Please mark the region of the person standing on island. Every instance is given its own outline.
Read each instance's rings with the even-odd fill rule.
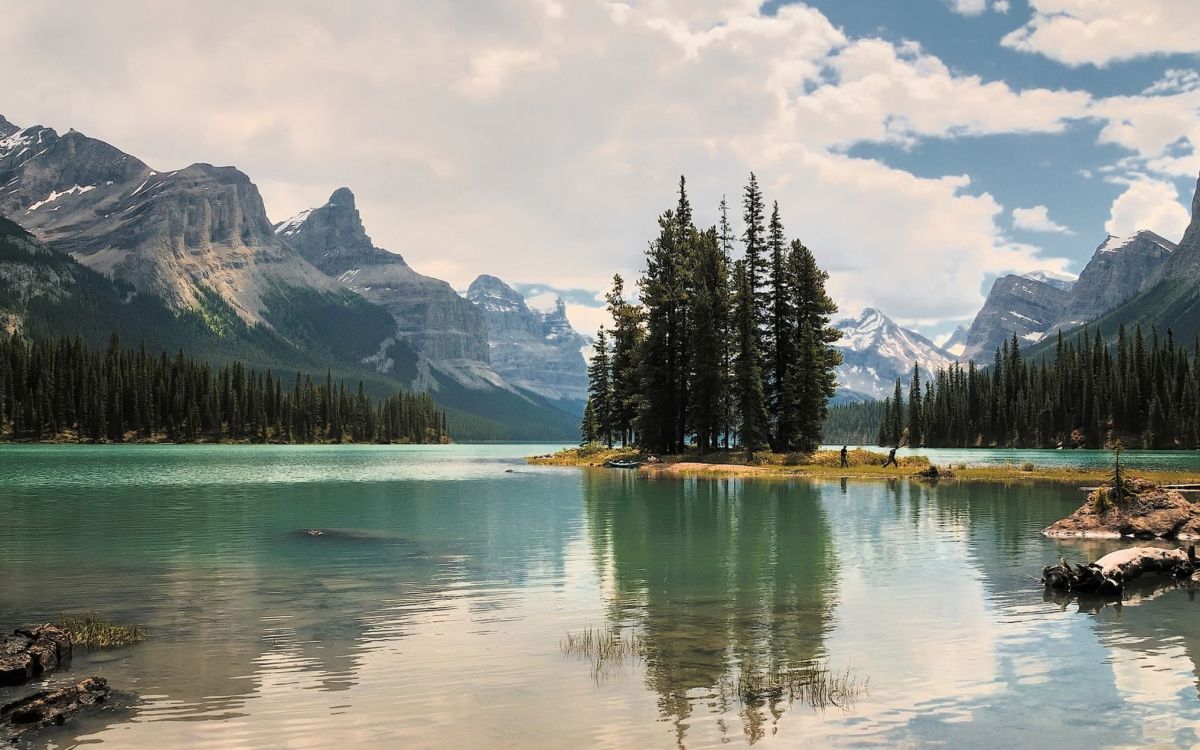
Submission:
[[[848,468],[848,450],[846,445],[844,445],[840,452],[840,468]]]
[[[893,447],[889,452],[887,461],[885,462],[884,467],[885,468],[889,466],[896,466],[898,469],[898,462],[896,458],[896,454],[897,448]]]

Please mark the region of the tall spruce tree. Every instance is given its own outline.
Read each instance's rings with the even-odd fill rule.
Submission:
[[[736,342],[735,347],[735,396],[740,417],[740,440],[748,461],[752,461],[754,452],[767,443],[769,438],[769,423],[762,386],[762,374],[754,288],[750,281],[747,260],[738,260],[734,266],[734,313]]]
[[[922,405],[923,399],[922,395],[920,369],[918,365],[914,363],[911,377],[909,393],[908,426],[908,444],[912,447],[920,447],[922,438]]]
[[[690,298],[691,344],[690,391],[688,420],[696,446],[705,452],[716,447],[726,424],[723,412],[727,402],[727,379],[724,367],[727,343],[724,335],[727,313],[726,266],[717,231],[714,227],[701,234],[693,268],[693,287]]]
[[[602,442],[612,449],[614,440],[614,426],[612,413],[613,393],[611,376],[608,339],[605,329],[600,327],[594,345],[593,355],[588,367],[589,386],[588,391],[587,407],[591,412],[591,440]]]
[[[827,273],[819,268],[811,251],[797,240],[792,243],[789,256],[789,276],[793,281],[793,302],[787,313],[794,321],[790,326],[795,332],[790,345],[791,349],[779,421],[787,428],[781,430],[784,450],[814,451],[820,444],[821,430],[828,412],[828,403],[836,391],[836,369],[841,363],[841,355],[833,345],[841,336],[841,332],[829,323],[838,308],[826,291]]]

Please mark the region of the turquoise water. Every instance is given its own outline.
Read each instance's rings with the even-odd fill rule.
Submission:
[[[0,452],[0,624],[4,628],[84,610],[147,627],[151,639],[127,649],[79,654],[61,679],[101,673],[122,693],[111,708],[40,735],[54,747],[96,743],[116,747],[711,747],[724,744],[790,747],[1093,747],[1190,746],[1200,741],[1200,610],[1190,591],[1147,587],[1123,607],[1049,601],[1032,577],[1059,555],[1088,560],[1118,545],[1047,540],[1037,532],[1083,500],[1077,488],[1059,485],[645,479],[629,471],[526,467],[519,458],[551,447],[500,445],[419,447],[75,446],[4,447]],[[869,682],[869,692],[844,707],[744,700],[727,687],[738,671],[815,660]],[[564,634],[615,625],[642,637],[646,656],[603,669],[560,650]],[[1164,461],[1195,462],[1194,455],[1171,454]],[[0,703],[21,693],[0,688]]]
[[[939,465],[998,466],[1020,466],[1026,462],[1045,467],[1106,468],[1112,466],[1114,453],[1104,450],[1064,450],[962,449],[900,448],[897,452],[898,457],[917,455],[927,456],[932,462]],[[1200,453],[1193,451],[1168,451],[1128,450],[1123,453],[1122,461],[1132,467],[1148,470],[1157,469],[1175,469],[1200,470]],[[864,446],[867,450],[882,452],[887,450],[874,446]],[[822,446],[826,450],[841,450],[839,446]]]

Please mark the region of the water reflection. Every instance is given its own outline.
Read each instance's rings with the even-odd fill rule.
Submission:
[[[818,491],[806,484],[694,480],[651,482],[634,474],[614,475],[607,473],[585,473],[584,504],[596,568],[605,572],[604,584],[612,622],[639,627],[645,641],[645,683],[657,694],[660,713],[676,725],[678,742],[682,745],[693,713],[701,710],[722,716],[728,709],[720,687],[741,672],[764,672],[821,658],[824,638],[829,628],[838,575],[832,540]],[[741,708],[742,732],[753,743],[775,729],[784,708],[780,701],[753,701]]]
[[[152,638],[132,649],[80,655],[74,671],[101,674],[138,695],[132,715],[82,718],[48,735],[53,746],[95,741],[119,747],[228,746],[585,747],[755,745],[992,747],[1014,745],[1076,747],[1194,744],[1200,724],[1200,624],[1190,592],[1147,585],[1119,607],[1047,601],[1034,578],[1050,560],[1094,560],[1116,545],[1045,539],[1038,531],[1079,504],[1082,493],[1059,485],[833,481],[645,480],[625,471],[525,470],[517,457],[545,449],[455,447],[405,454],[348,447],[264,452],[269,469],[254,476],[254,448],[206,451],[50,449],[0,464],[0,625],[49,619],[64,611],[98,610],[109,619],[146,625]],[[815,661],[871,680],[871,691],[847,711],[741,696],[729,688],[745,669],[763,671]],[[641,636],[645,660],[597,682],[588,662],[563,656],[558,646],[564,634],[607,624]],[[172,482],[136,483],[141,458],[165,470]]]

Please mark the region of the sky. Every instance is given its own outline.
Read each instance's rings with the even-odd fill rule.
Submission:
[[[0,113],[16,124],[72,128],[114,144],[163,171],[201,162],[240,167],[258,184],[273,221],[323,203],[338,186],[351,187],[375,245],[401,253],[414,268],[464,289],[480,272],[500,276],[545,307],[561,292],[575,327],[589,333],[604,320],[600,299],[614,272],[636,279],[659,213],[673,205],[679,175],[686,175],[698,223],[713,224],[723,195],[736,210],[750,171],[780,209],[788,236],[801,239],[830,273],[830,291],[846,315],[870,306],[933,337],[971,319],[997,275],[1038,270],[1077,274],[1105,236],[1149,228],[1175,241],[1183,234],[1200,164],[1200,15],[1195,0],[816,0],[809,3],[749,0],[474,0],[468,2],[264,0],[46,2],[7,0],[0,32]]]

